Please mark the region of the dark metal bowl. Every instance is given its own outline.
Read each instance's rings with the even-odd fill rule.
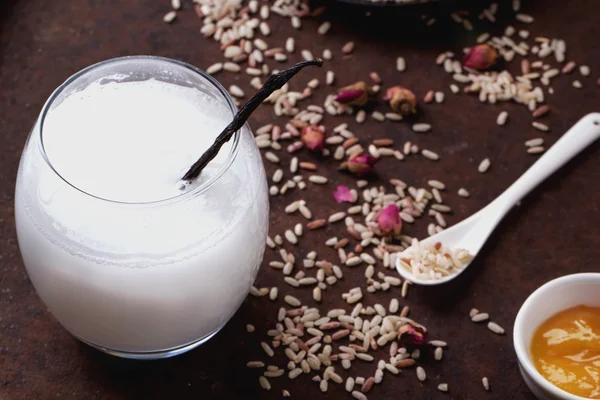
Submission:
[[[378,7],[399,7],[420,5],[428,3],[432,3],[442,1],[440,0],[412,0],[404,2],[399,2],[392,0],[385,0],[378,2],[374,2],[367,0],[338,0],[338,2],[350,4],[359,6]]]

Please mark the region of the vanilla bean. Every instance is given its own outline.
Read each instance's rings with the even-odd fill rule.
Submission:
[[[307,66],[322,66],[323,62],[320,58],[314,60],[301,62],[287,69],[271,75],[255,95],[246,102],[240,109],[231,122],[216,139],[209,149],[195,162],[184,176],[182,180],[192,180],[198,177],[201,172],[212,159],[216,156],[223,145],[230,140],[234,133],[243,127],[247,120],[260,104],[274,92],[279,89],[303,68]]]

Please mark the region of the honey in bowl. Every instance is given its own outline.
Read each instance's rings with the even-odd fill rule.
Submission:
[[[590,307],[581,305],[563,311],[546,320],[536,331],[531,342],[531,355],[537,369],[545,379],[565,391],[578,396],[591,399],[600,399],[600,307]]]

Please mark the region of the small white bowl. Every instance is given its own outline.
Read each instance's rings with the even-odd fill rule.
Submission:
[[[555,386],[544,378],[537,370],[532,361],[530,353],[530,346],[533,335],[539,326],[549,318],[559,312],[582,304],[594,307],[600,307],[600,273],[581,273],[566,276],[553,280],[545,284],[532,293],[522,306],[516,318],[513,333],[513,339],[521,373],[527,385],[537,398],[543,400],[585,400],[585,398],[571,394]]]

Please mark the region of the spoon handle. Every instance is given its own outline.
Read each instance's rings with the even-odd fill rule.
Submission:
[[[515,182],[492,203],[506,211],[519,201],[534,188],[585,148],[600,137],[600,113],[590,113],[581,119],[568,131]]]

